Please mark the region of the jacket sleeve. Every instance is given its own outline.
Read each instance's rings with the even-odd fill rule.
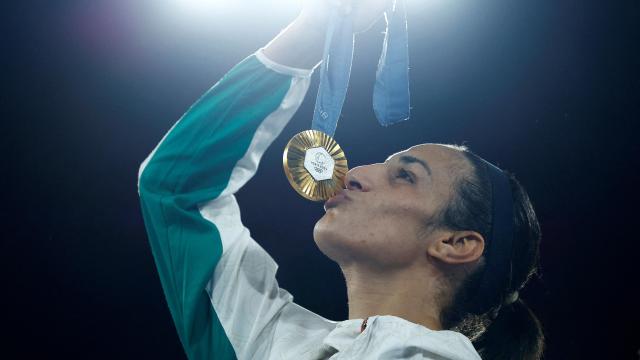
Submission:
[[[268,342],[255,340],[268,335],[283,308],[292,302],[291,295],[279,288],[275,279],[276,264],[250,236],[240,219],[240,213],[234,194],[241,187],[255,174],[261,156],[297,110],[308,88],[311,71],[285,67],[272,62],[259,51],[237,65],[199,99],[171,129],[140,167],[138,187],[145,224],[158,272],[170,311],[187,356],[191,359],[235,359],[262,358],[259,354],[268,351]]]

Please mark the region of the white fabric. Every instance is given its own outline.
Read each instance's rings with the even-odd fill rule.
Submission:
[[[315,68],[311,69],[305,69],[292,67],[281,64],[274,61],[267,57],[264,53],[264,49],[260,48],[255,54],[258,59],[269,69],[282,74],[291,76],[296,77],[310,77],[312,74]]]

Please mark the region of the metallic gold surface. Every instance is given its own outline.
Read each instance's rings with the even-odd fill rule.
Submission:
[[[347,160],[343,151],[334,139],[328,135],[320,131],[314,130],[306,130],[295,135],[289,142],[285,148],[283,155],[283,164],[285,173],[292,187],[302,196],[307,199],[314,201],[321,201],[326,200],[337,193],[340,189],[344,188],[344,179],[348,170]],[[333,171],[333,178],[326,180],[316,181],[304,166],[305,155],[307,150],[315,147],[323,147],[331,156],[335,163]]]

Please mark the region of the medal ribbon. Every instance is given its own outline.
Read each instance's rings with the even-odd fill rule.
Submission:
[[[381,125],[386,126],[408,119],[410,114],[410,106],[408,68],[409,63],[406,12],[404,0],[396,0],[390,10],[385,13],[387,25],[382,52],[378,65],[373,95],[373,106],[376,117]],[[346,95],[352,66],[354,43],[353,20],[351,15],[342,15],[335,8],[330,19],[325,40],[323,59],[320,72],[320,84],[316,100],[312,124],[312,129],[321,131],[331,136],[334,135]]]
[[[373,106],[376,117],[382,126],[388,126],[408,119],[410,115],[409,70],[408,36],[405,0],[394,1],[392,11],[385,13],[387,28],[383,44],[383,49],[378,65],[373,95]]]

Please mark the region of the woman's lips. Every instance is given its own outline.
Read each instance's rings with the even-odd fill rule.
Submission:
[[[343,190],[332,197],[325,202],[324,207],[325,211],[326,211],[331,208],[335,207],[344,202],[348,200],[350,200],[348,196],[346,194],[344,190]]]

